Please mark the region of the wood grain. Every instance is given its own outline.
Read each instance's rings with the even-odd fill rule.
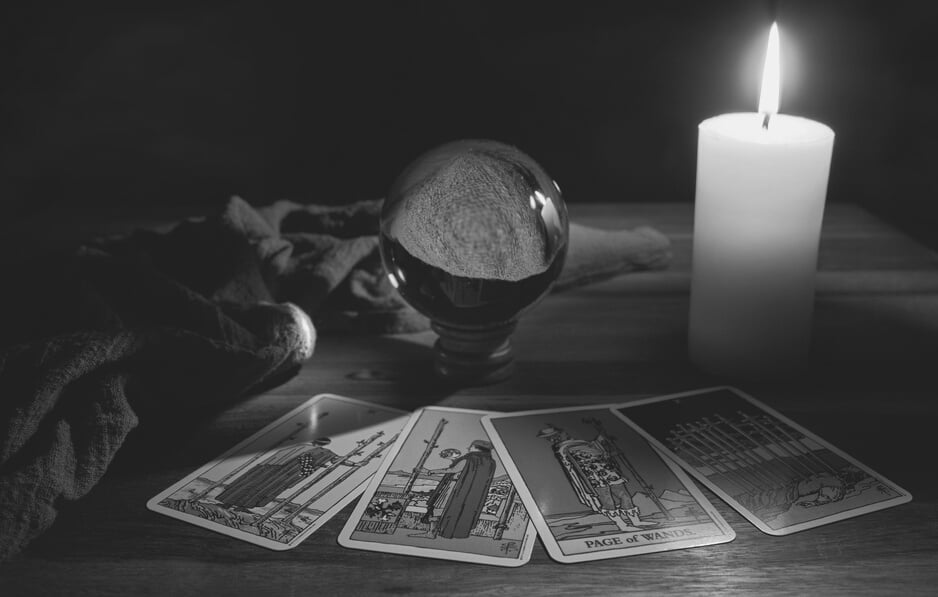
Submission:
[[[151,513],[143,506],[148,498],[317,392],[332,392],[409,409],[428,404],[506,410],[624,401],[726,382],[696,372],[686,359],[686,342],[692,209],[691,205],[571,205],[574,221],[614,228],[651,224],[672,237],[675,261],[668,271],[627,275],[549,297],[522,320],[514,337],[519,369],[509,381],[479,388],[451,389],[429,378],[432,333],[385,337],[327,336],[320,338],[315,355],[299,375],[267,395],[245,398],[209,419],[129,442],[102,483],[81,501],[65,505],[57,524],[19,557],[0,565],[0,592],[4,595],[97,594],[105,595],[398,594],[432,595],[795,594],[930,594],[938,580],[938,482],[931,456],[938,419],[938,256],[857,207],[841,204],[828,205],[822,239],[812,369],[784,384],[756,384],[743,387],[914,493],[913,503],[786,537],[765,536],[710,494],[711,499],[739,535],[731,544],[566,566],[551,561],[539,544],[529,565],[514,570],[342,549],[335,540],[350,510],[346,510],[293,551],[272,552]],[[85,231],[98,226],[113,232],[120,222],[89,219]],[[151,214],[150,224],[170,221]],[[124,222],[147,223],[126,215]]]

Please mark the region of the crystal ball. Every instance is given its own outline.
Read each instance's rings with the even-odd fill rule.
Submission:
[[[430,318],[441,340],[437,344],[437,371],[446,376],[471,378],[478,375],[470,361],[477,358],[479,367],[494,366],[492,359],[511,362],[509,337],[518,318],[546,294],[562,269],[567,249],[568,217],[559,186],[529,155],[509,145],[489,140],[460,140],[430,150],[413,161],[394,182],[383,205],[380,226],[380,253],[391,282],[410,305]],[[441,351],[453,361],[465,361],[466,371],[448,372],[441,362]]]

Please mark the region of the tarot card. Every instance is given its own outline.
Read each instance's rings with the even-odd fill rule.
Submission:
[[[146,505],[150,510],[274,550],[285,550],[295,547],[362,492],[408,418],[405,411],[329,394],[314,397],[151,499]]]
[[[761,530],[769,535],[785,535],[911,501],[909,493],[797,424],[735,388],[720,387],[659,397],[627,404],[614,409],[618,415]]]
[[[385,458],[339,536],[339,544],[351,548],[513,567],[529,561],[536,533],[511,481],[480,422],[488,412],[439,407],[425,407],[412,415],[399,440]]]
[[[667,462],[637,433],[612,413],[608,406],[542,410],[489,416],[482,420],[551,557],[561,563],[573,563],[722,543],[732,541],[736,535],[709,502],[677,466]]]

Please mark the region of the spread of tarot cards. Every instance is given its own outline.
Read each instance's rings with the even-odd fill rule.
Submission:
[[[693,482],[700,482],[764,533],[785,535],[908,502],[912,495],[802,427],[735,388],[719,387],[624,403],[506,413],[429,406],[410,414],[393,408],[329,394],[317,395],[151,499],[146,506],[156,512],[276,551],[294,548],[350,503],[360,497],[337,539],[346,548],[503,566],[520,566],[529,561],[537,536],[555,561],[571,563],[722,544],[733,540],[737,535]]]

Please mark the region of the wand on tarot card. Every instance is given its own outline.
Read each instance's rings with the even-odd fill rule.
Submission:
[[[353,457],[361,454],[363,449],[375,441],[385,433],[383,431],[379,431],[365,440],[359,441],[356,447],[317,475],[311,480],[303,484],[286,498],[258,519],[253,525],[259,527],[288,504],[299,495],[309,489],[339,466],[345,464]]]
[[[442,433],[444,427],[449,421],[445,419],[441,419],[437,424],[435,429],[429,440],[425,440],[427,445],[417,463],[414,467],[410,477],[407,482],[402,492],[405,497],[410,493],[430,454],[438,446],[437,441]]]
[[[189,501],[197,502],[203,498],[214,489],[226,483],[238,474],[261,459],[271,454],[287,442],[295,440],[297,435],[309,426],[308,422],[296,423],[297,428],[289,435],[285,437],[276,444],[269,450],[257,453],[225,475],[196,494]],[[318,418],[321,419],[329,414],[328,411],[320,414]]]
[[[589,418],[583,420],[592,424],[597,430],[598,434],[596,440],[609,455],[619,464],[628,471],[631,476],[640,486],[644,492],[667,518],[669,520],[673,520],[674,516],[664,506],[660,500],[653,487],[648,483],[645,480],[627,457],[615,443],[611,441],[600,421],[595,418]]]
[[[356,469],[360,468],[381,454],[388,446],[393,445],[400,434],[395,434],[391,439],[378,445],[378,447],[355,464],[321,490],[320,490],[287,516],[282,519],[282,524],[290,524],[296,516],[355,473]]]

